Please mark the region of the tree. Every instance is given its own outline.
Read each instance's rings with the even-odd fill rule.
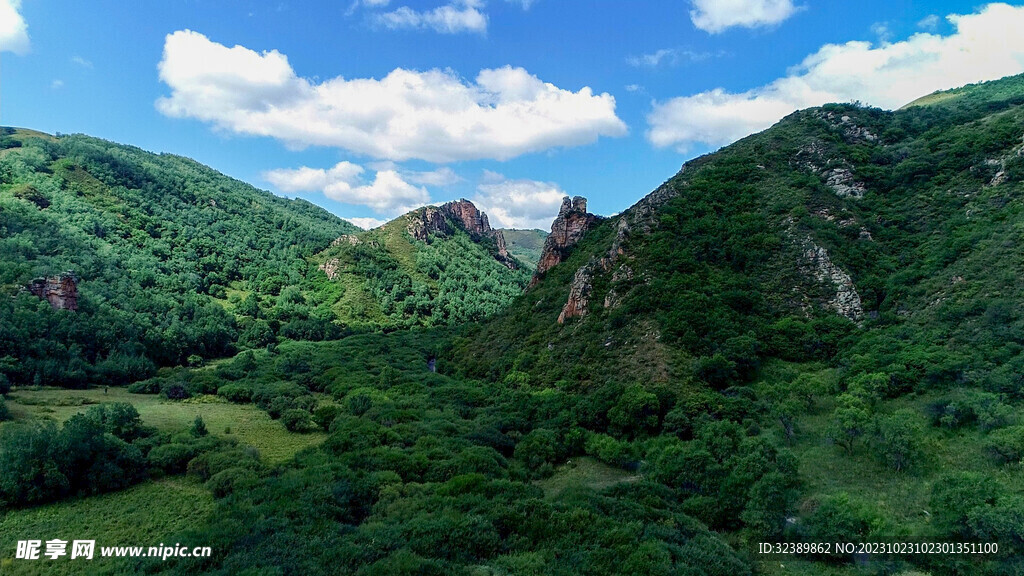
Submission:
[[[876,419],[875,429],[874,450],[881,460],[890,468],[896,471],[903,471],[910,467],[920,458],[922,451],[923,426],[919,423],[918,415],[912,410],[906,409],[901,409],[889,416],[883,416]]]
[[[657,396],[647,391],[637,383],[625,389],[614,407],[609,410],[608,417],[610,425],[625,434],[632,435],[642,432],[648,432],[656,430],[658,424],[659,402]]]
[[[202,437],[207,435],[208,431],[204,421],[201,416],[196,416],[190,429],[191,435],[195,437]]]
[[[859,438],[863,435],[870,423],[870,413],[868,405],[863,399],[848,393],[844,393],[837,398],[837,406],[833,413],[831,424],[827,435],[837,444],[841,446],[851,455]]]

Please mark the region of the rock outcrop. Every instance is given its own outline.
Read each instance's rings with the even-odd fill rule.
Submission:
[[[571,284],[569,297],[560,314],[557,320],[558,324],[564,324],[565,321],[572,318],[582,318],[588,313],[589,303],[592,290],[592,285],[594,269],[593,265],[586,265],[577,270]]]
[[[56,309],[76,311],[78,307],[78,291],[77,284],[79,279],[75,273],[70,271],[54,276],[35,279],[27,288],[29,292],[41,299],[47,300],[52,307]]]
[[[808,239],[803,252],[804,264],[820,285],[831,289],[832,293],[826,305],[840,315],[845,317],[854,322],[859,323],[864,319],[864,313],[861,299],[849,274],[833,262],[825,248],[817,245]]]
[[[518,269],[518,263],[508,252],[503,232],[491,228],[486,214],[482,212],[471,202],[465,199],[443,204],[439,207],[428,206],[409,214],[407,226],[408,233],[418,240],[426,242],[431,234],[451,235],[454,231],[450,223],[455,223],[477,241],[486,238],[494,241],[496,249],[494,258],[510,269]]]
[[[569,249],[576,245],[587,231],[600,217],[587,212],[587,202],[585,198],[578,196],[572,199],[564,197],[558,214],[552,224],[551,231],[546,240],[533,278],[529,286],[533,287],[546,272],[561,262],[565,257]]]

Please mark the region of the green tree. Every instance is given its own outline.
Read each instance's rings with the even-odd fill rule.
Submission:
[[[843,447],[847,452],[852,454],[858,440],[863,436],[871,422],[870,410],[868,404],[862,398],[845,392],[836,399],[837,406],[834,410],[828,432],[828,436],[837,444]]]

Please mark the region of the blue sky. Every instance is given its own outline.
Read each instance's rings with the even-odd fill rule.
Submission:
[[[624,210],[672,175],[684,161],[768,126],[790,111],[830,101],[861,101],[890,109],[937,89],[1024,72],[1024,8],[1003,4],[863,0],[855,3],[807,0],[660,0],[644,1],[508,0],[162,1],[96,0],[92,1],[0,0],[0,123],[51,132],[83,133],[149,149],[188,156],[263,189],[308,199],[361,224],[389,218],[417,205],[467,197],[489,212],[494,225],[547,228],[563,194],[588,196],[591,211],[608,214]]]

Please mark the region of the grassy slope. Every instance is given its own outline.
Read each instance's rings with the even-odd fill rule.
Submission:
[[[0,574],[7,576],[68,575],[96,575],[134,573],[125,559],[99,559],[99,546],[158,546],[162,543],[174,545],[168,539],[180,532],[206,522],[213,511],[213,497],[204,487],[184,478],[169,478],[142,484],[119,492],[66,501],[23,510],[13,510],[0,515]],[[17,541],[24,539],[96,540],[96,558],[90,562],[82,559],[70,560],[70,555],[54,561],[44,557],[35,561],[14,559]],[[201,542],[182,542],[183,545],[198,546]]]
[[[266,462],[273,464],[285,461],[301,450],[320,443],[327,435],[323,433],[298,434],[286,431],[281,423],[273,420],[263,411],[252,405],[231,404],[219,399],[179,401],[164,400],[155,395],[131,394],[121,388],[109,388],[106,394],[99,388],[86,390],[44,389],[40,390],[20,389],[11,394],[8,404],[17,419],[48,418],[61,422],[95,404],[109,402],[128,402],[135,406],[145,424],[163,431],[176,431],[188,428],[197,416],[202,417],[211,435],[235,438],[241,443],[255,447]],[[225,433],[229,427],[232,433]]]
[[[543,248],[543,245],[548,233],[542,230],[534,229],[502,229],[509,253],[525,266],[531,270],[535,269]]]

